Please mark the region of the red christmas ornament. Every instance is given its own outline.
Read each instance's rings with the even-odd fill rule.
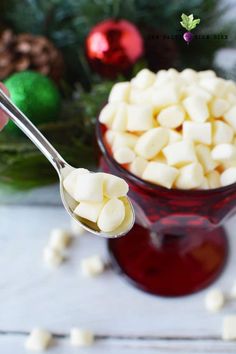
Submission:
[[[143,54],[144,50],[143,40],[140,32],[133,24],[125,20],[114,20],[110,19],[102,22],[93,27],[86,40],[86,54],[89,62],[94,71],[98,72],[100,75],[112,78],[114,78],[117,74],[127,72]]]

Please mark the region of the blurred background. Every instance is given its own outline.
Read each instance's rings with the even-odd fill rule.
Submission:
[[[0,7],[0,80],[4,81],[10,92],[13,100],[32,120],[51,141],[63,156],[73,165],[93,166],[96,162],[94,146],[94,123],[111,87],[115,81],[129,79],[144,66],[154,71],[173,67],[180,70],[189,66],[197,70],[212,69],[225,78],[236,79],[236,48],[235,1],[205,0],[186,0],[166,2],[161,0],[133,0],[125,2],[118,0],[78,0],[1,0]],[[31,142],[11,122],[0,136],[0,182],[4,191],[15,189],[25,189],[50,184],[56,182],[57,176],[46,160]],[[193,13],[196,18],[200,18],[201,22],[193,32],[195,38],[188,46],[182,38],[184,31],[180,24],[181,13]],[[126,46],[121,45],[121,33],[125,34],[127,39]],[[106,54],[100,54],[106,45]],[[36,89],[32,92],[32,82]]]

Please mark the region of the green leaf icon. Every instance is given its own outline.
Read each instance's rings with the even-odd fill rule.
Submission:
[[[183,13],[181,16],[182,21],[180,21],[181,26],[187,30],[187,31],[191,31],[193,29],[200,23],[200,19],[194,19],[193,13],[192,15],[191,13],[188,17],[187,15]]]

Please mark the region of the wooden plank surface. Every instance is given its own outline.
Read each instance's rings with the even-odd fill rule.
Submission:
[[[236,312],[236,302],[228,304],[221,313],[213,315],[207,313],[204,307],[204,301],[205,291],[185,298],[173,299],[160,298],[146,294],[132,287],[110,269],[100,276],[94,279],[84,279],[80,273],[80,262],[83,257],[95,254],[101,254],[105,261],[109,262],[105,241],[87,234],[77,239],[68,251],[67,260],[58,270],[53,271],[46,268],[42,261],[42,251],[47,242],[50,230],[54,227],[69,227],[69,218],[62,207],[44,206],[22,206],[13,205],[0,207],[0,220],[1,224],[0,237],[0,270],[0,331],[5,332],[0,335],[0,353],[13,353],[12,348],[17,348],[17,354],[25,352],[22,346],[25,335],[33,326],[42,326],[47,328],[57,335],[67,335],[72,326],[79,326],[93,330],[98,339],[95,347],[78,352],[103,354],[109,347],[109,353],[114,354],[122,353],[129,354],[138,353],[142,354],[163,353],[236,353],[236,343],[225,343],[221,341],[222,314]],[[236,278],[235,266],[236,244],[235,226],[236,217],[228,223],[231,253],[226,270],[214,285],[229,290]],[[59,343],[52,352],[63,354],[75,353],[68,345],[68,339],[59,339]]]

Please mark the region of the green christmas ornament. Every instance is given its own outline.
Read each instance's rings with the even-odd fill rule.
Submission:
[[[58,90],[54,83],[48,78],[37,72],[31,71],[23,71],[12,75],[5,80],[4,83],[9,91],[12,100],[18,108],[22,110],[29,119],[31,119],[34,124],[37,125],[57,120],[60,109],[61,98]],[[4,130],[16,134],[20,134],[20,131],[14,123],[10,121]]]

